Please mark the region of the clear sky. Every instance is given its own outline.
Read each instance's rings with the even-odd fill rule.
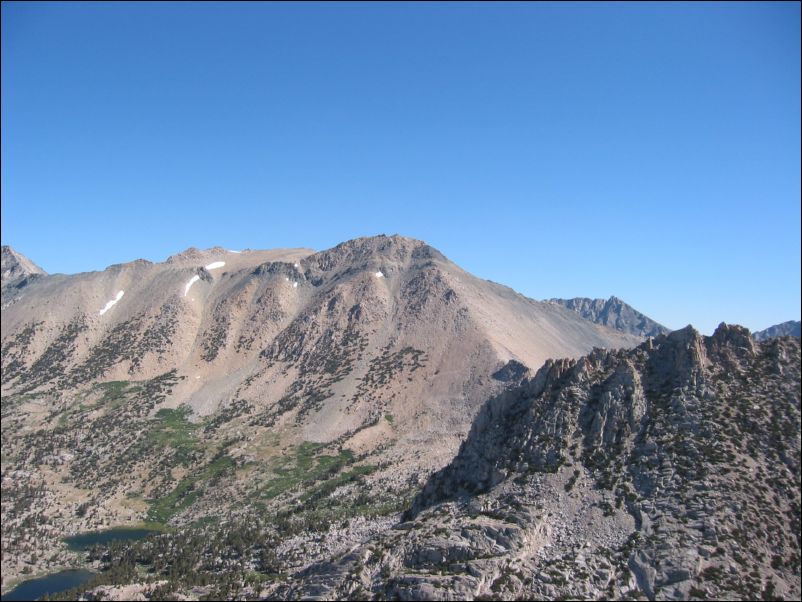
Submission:
[[[722,320],[758,329],[800,316],[800,3],[527,4],[519,3],[302,4],[2,3],[2,239],[52,273],[86,271],[141,257],[158,262],[187,247],[267,248],[304,246],[322,250],[356,236],[397,233],[423,239],[478,276],[501,282],[533,298],[616,295],[672,329],[691,323],[707,334]]]

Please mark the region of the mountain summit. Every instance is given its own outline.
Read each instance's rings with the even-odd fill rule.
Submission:
[[[35,275],[46,275],[45,271],[29,259],[9,246],[3,245],[0,251],[0,275],[4,286],[9,282],[28,276]]]

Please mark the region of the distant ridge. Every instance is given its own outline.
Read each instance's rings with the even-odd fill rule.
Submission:
[[[2,246],[0,265],[0,269],[3,285],[23,277],[34,275],[47,275],[45,271],[28,258],[7,245]]]
[[[788,321],[771,326],[763,330],[752,333],[753,338],[758,341],[764,341],[773,338],[783,336],[793,336],[800,337],[802,334],[802,322],[798,321]]]
[[[615,296],[612,296],[608,299],[577,298],[567,299],[551,298],[549,302],[556,303],[574,311],[590,321],[630,334],[638,336],[656,336],[669,333],[669,329],[646,316]]]

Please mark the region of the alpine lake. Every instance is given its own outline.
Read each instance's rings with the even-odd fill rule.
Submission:
[[[24,581],[1,597],[2,602],[11,601],[35,600],[44,596],[63,592],[86,583],[98,573],[83,569],[68,569]],[[116,541],[129,541],[138,540],[162,532],[157,530],[142,528],[113,528],[106,530],[82,533],[68,537],[64,539],[69,549],[78,552],[88,550],[98,544],[104,545]]]

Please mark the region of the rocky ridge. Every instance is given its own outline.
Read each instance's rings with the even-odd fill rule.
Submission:
[[[34,275],[46,275],[45,271],[29,259],[9,246],[4,245],[0,250],[0,276],[4,285],[9,282],[18,278]]]
[[[781,336],[793,336],[798,337],[802,336],[802,322],[798,321],[787,321],[753,333],[752,335],[755,340],[762,341]]]
[[[549,361],[528,381],[487,402],[454,460],[430,479],[402,521],[392,530],[326,562],[316,563],[269,593],[278,597],[365,597],[375,599],[690,599],[798,599],[800,592],[800,342],[788,337],[755,344],[746,328],[722,324],[711,337],[702,337],[690,327],[650,340],[630,352],[597,350],[581,359]]]
[[[553,298],[548,301],[563,306],[577,313],[590,321],[631,334],[643,337],[667,334],[670,330],[639,312],[615,296],[612,296],[608,299],[599,299],[581,298],[563,299]]]

